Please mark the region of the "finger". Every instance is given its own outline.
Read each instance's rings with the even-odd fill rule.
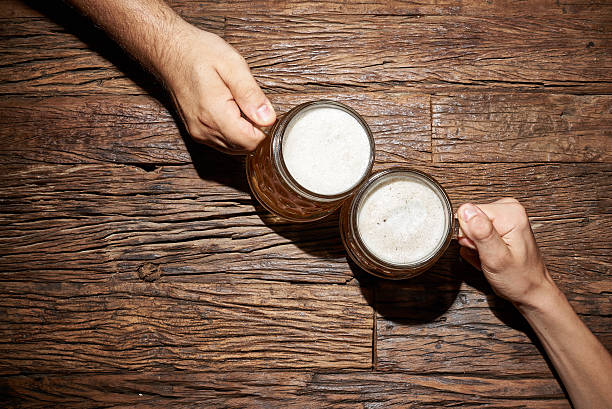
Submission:
[[[520,203],[515,199],[510,197],[506,197],[498,200],[492,203],[507,204],[516,204]]]
[[[477,252],[474,250],[467,248],[461,248],[460,251],[460,256],[466,261],[474,267],[479,270],[482,270],[480,260]]]
[[[242,57],[238,58],[228,58],[225,63],[218,70],[219,75],[228,87],[238,105],[248,118],[258,125],[265,126],[273,124],[276,119],[276,115],[271,103],[260,88],[253,77],[247,64]]]
[[[262,131],[254,127],[251,123],[241,116],[240,110],[233,99],[227,88],[220,94],[215,103],[209,104],[210,114],[215,125],[215,127],[224,137],[227,145],[250,151],[254,150],[257,146],[265,137]]]
[[[208,146],[226,154],[235,155],[244,154],[248,152],[247,150],[239,146],[229,143],[221,133],[215,129],[200,121],[196,120],[195,122],[190,121],[187,126],[190,134],[195,142]]]
[[[464,204],[458,209],[459,221],[466,237],[472,240],[478,251],[482,263],[494,269],[501,268],[509,257],[510,253],[505,243],[495,229],[491,220],[480,208],[472,204]]]
[[[462,238],[458,238],[458,242],[461,246],[466,247],[471,249],[476,250],[476,246],[472,240],[466,237],[460,237]]]
[[[520,225],[528,222],[524,208],[515,199],[505,198],[489,204],[477,204],[478,208],[483,211],[492,222],[495,228],[502,237]]]
[[[476,248],[472,240],[465,236],[465,234],[462,229],[458,226],[457,233],[457,239],[460,245],[462,245],[473,249],[477,249]],[[455,214],[455,218],[457,218],[456,212]]]
[[[234,145],[229,143],[221,136],[212,136],[208,141],[204,141],[203,143],[219,151],[229,155],[242,155],[248,153],[249,151],[239,146]]]

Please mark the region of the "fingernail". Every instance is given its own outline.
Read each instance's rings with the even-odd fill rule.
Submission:
[[[464,221],[468,221],[479,213],[478,209],[473,205],[471,204],[467,204],[463,206],[462,211],[462,218]]]
[[[267,104],[263,104],[257,109],[256,114],[259,120],[263,122],[268,122],[271,118],[272,114],[271,107]]]

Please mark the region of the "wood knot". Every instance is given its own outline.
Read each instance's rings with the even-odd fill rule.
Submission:
[[[138,269],[138,277],[142,280],[146,282],[153,282],[161,278],[162,274],[162,270],[160,266],[149,263],[143,263]]]

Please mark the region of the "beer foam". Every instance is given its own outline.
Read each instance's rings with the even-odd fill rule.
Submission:
[[[357,215],[357,229],[363,243],[374,256],[391,264],[411,264],[432,255],[446,235],[447,230],[447,217],[446,208],[442,198],[425,182],[413,175],[388,175],[377,184],[373,185],[362,198]]]
[[[351,189],[361,180],[368,168],[371,150],[369,137],[366,130],[356,118],[342,109],[329,106],[308,108],[296,115],[290,122],[286,128],[282,143],[282,153],[285,165],[292,177],[303,187],[315,193],[323,195],[334,195],[343,193]]]

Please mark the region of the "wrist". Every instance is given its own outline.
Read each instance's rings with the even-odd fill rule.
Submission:
[[[171,8],[163,2],[151,2],[151,4],[140,1],[125,2],[125,6],[120,10],[121,25],[113,25],[107,24],[105,28],[114,39],[146,69],[164,82],[169,69],[168,65],[174,63],[177,53],[176,49],[181,42],[177,39],[188,23],[184,20]]]
[[[199,30],[177,15],[174,20],[168,23],[167,28],[160,37],[151,62],[151,69],[161,82],[167,87],[175,87],[176,83],[185,77],[185,70],[189,62],[188,56],[190,40],[194,34],[194,30]]]
[[[519,302],[514,302],[515,307],[526,317],[533,315],[537,315],[548,314],[557,310],[562,303],[567,303],[565,296],[556,285],[546,269],[543,280],[535,287],[530,292],[524,299]]]

